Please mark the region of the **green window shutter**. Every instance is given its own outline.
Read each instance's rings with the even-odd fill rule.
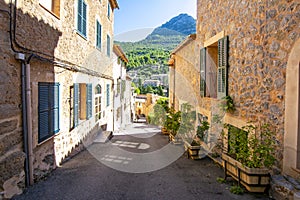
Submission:
[[[206,48],[204,48],[200,50],[200,93],[201,97],[204,97],[206,94]]]
[[[97,26],[96,24],[97,28],[97,32],[96,39],[97,37],[96,47],[100,49],[101,49],[101,30],[102,28],[100,23],[99,22],[98,20],[97,22]]]
[[[107,88],[106,92],[106,96],[107,108],[110,104],[110,84],[107,84],[107,86],[106,90]]]
[[[217,95],[218,99],[220,99],[226,96],[227,96],[228,79],[227,75],[228,63],[228,36],[225,36],[225,37],[219,40],[218,43],[218,62],[217,81]]]
[[[92,116],[92,84],[87,84],[87,99],[86,97],[87,103],[87,110],[86,115],[87,113],[87,119],[90,119]]]
[[[73,110],[74,114],[73,112],[74,120],[74,127],[77,127],[79,123],[79,84],[77,83],[74,84],[73,103]]]
[[[59,132],[59,83],[39,83],[38,86],[38,122],[39,120],[38,129],[38,142],[41,142],[50,137],[56,133]]]

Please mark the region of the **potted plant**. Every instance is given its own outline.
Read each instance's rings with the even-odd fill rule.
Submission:
[[[190,144],[188,142],[187,144],[188,158],[196,159],[200,158],[199,156],[199,152],[201,149],[201,145],[204,141],[207,135],[207,132],[209,128],[210,127],[208,122],[206,121],[201,121],[200,125],[198,126],[197,127],[196,137],[194,138]]]
[[[153,110],[149,115],[150,119],[152,120],[148,121],[152,124],[159,126],[161,126],[161,130],[162,134],[164,134],[168,135],[169,133],[166,127],[166,116],[170,109],[168,106],[168,99],[166,98],[160,98],[156,103],[153,108]]]
[[[165,127],[169,133],[169,141],[171,141],[175,144],[181,144],[182,140],[183,139],[179,136],[177,134],[180,127],[181,117],[181,111],[175,111],[174,107],[173,109],[172,107],[166,115]]]
[[[251,125],[245,126],[240,129],[231,125],[226,124],[225,127],[228,131],[228,153],[222,153],[223,166],[225,172],[225,176],[230,175],[240,183],[245,186],[248,191],[253,192],[264,192],[269,184],[269,168],[273,165],[275,160],[274,155],[275,150],[273,137],[274,133],[270,128],[270,124],[264,124],[258,127]]]

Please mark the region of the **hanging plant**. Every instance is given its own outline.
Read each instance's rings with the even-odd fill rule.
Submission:
[[[225,112],[227,112],[231,113],[235,111],[235,106],[233,100],[230,96],[226,96],[222,98],[223,102],[220,105],[221,109]]]

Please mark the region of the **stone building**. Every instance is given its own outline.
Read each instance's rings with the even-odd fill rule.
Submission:
[[[169,68],[169,104],[177,110],[180,110],[181,105],[188,102],[190,104],[195,108],[197,107],[198,103],[195,99],[200,99],[199,88],[199,73],[195,67],[195,45],[196,33],[189,36],[171,52],[171,58],[169,61],[170,70]]]
[[[128,76],[126,72],[126,65],[128,62],[128,60],[122,49],[119,45],[114,45],[113,48],[114,55],[113,56],[114,65],[113,69],[114,85],[114,131],[118,131],[124,128],[131,123],[132,110],[131,106],[131,80]]]
[[[31,185],[60,164],[67,156],[88,144],[92,141],[94,136],[103,130],[113,130],[113,87],[112,54],[114,11],[118,6],[117,0],[104,0],[100,1],[84,0],[0,0],[0,42],[1,62],[0,79],[1,83],[0,116],[0,197],[9,198],[16,194],[20,194],[26,185]]]
[[[275,130],[276,150],[276,163],[274,169],[274,174],[282,174],[297,178],[300,174],[300,156],[299,105],[300,30],[300,1],[273,0],[259,1],[237,1],[209,0],[203,1],[197,0],[197,29],[195,41],[190,37],[174,51],[170,63],[171,67],[170,88],[170,101],[178,110],[181,103],[186,101],[195,106],[196,111],[208,120],[212,128],[216,125],[211,118],[221,112],[219,107],[222,97],[229,96],[233,99],[236,109],[233,114],[223,113],[223,122],[239,128],[251,122],[255,124],[268,123]],[[181,78],[191,83],[191,92],[182,89],[183,85],[177,82]],[[186,93],[192,94],[192,100],[187,99]],[[188,52],[195,55],[194,59],[189,57]],[[174,87],[177,88],[174,97]]]

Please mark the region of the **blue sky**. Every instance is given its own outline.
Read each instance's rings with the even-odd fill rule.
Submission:
[[[118,2],[120,9],[117,9],[114,11],[115,19],[114,31],[115,35],[138,29],[149,28],[155,28],[166,22],[172,18],[182,13],[186,13],[192,16],[196,19],[196,0],[118,0]]]

